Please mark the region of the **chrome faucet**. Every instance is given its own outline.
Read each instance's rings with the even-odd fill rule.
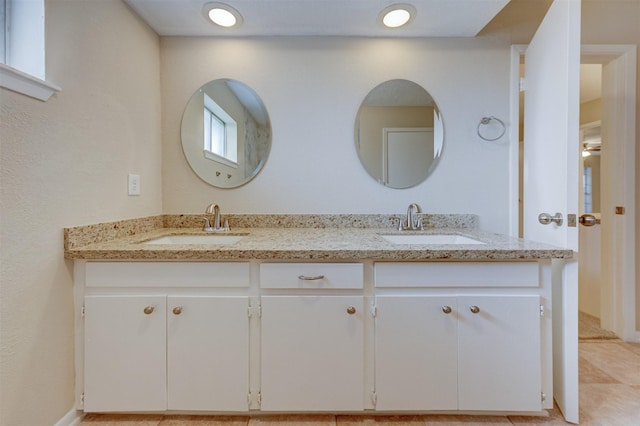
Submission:
[[[223,226],[221,226],[221,222],[220,209],[218,205],[212,202],[206,209],[205,214],[210,215],[214,214],[213,223],[212,225],[208,217],[204,217],[204,225],[203,230],[206,232],[220,232],[229,231],[229,225],[226,219]]]
[[[415,203],[413,203],[408,206],[406,219],[400,221],[398,230],[423,230],[422,217],[417,217],[416,213],[421,213],[421,209],[419,205]]]

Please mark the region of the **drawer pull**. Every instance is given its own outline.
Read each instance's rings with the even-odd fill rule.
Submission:
[[[154,311],[154,307],[152,306],[148,306],[143,309],[144,314],[149,315],[153,313]]]
[[[298,279],[305,281],[311,281],[324,279],[325,277],[324,275],[310,276],[300,275],[299,274]]]
[[[350,315],[352,315],[356,313],[356,308],[353,306],[349,306],[347,309],[347,313]]]
[[[480,308],[477,306],[474,305],[469,307],[470,311],[474,314],[476,314],[480,312]]]
[[[448,314],[450,314],[452,312],[452,308],[449,306],[443,306],[442,309],[443,313]]]
[[[174,315],[180,315],[182,312],[183,308],[179,306],[178,307],[174,307],[172,311]]]

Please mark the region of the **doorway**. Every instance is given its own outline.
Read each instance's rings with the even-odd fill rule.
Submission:
[[[600,249],[602,256],[599,316],[602,328],[612,331],[621,338],[628,341],[640,341],[640,319],[636,319],[636,312],[640,313],[640,294],[636,296],[635,279],[635,165],[636,46],[614,45],[588,45],[581,48],[581,64],[599,64],[602,68],[602,82],[601,133],[606,145],[601,154],[602,169],[601,214],[601,237]],[[521,127],[523,108],[521,100],[521,89],[526,90],[526,79],[521,79],[523,56],[527,46],[512,46],[512,73],[511,122],[519,125],[510,127],[510,136],[512,140],[522,141]],[[511,235],[522,236],[522,143],[512,145],[511,160],[512,172],[510,226]]]

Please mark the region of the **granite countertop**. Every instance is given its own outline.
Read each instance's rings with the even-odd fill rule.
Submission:
[[[201,222],[201,216],[174,215],[154,217],[65,229],[65,257],[71,259],[112,260],[247,260],[251,259],[272,260],[410,260],[459,260],[463,261],[484,260],[531,260],[555,258],[572,258],[573,251],[493,233],[484,232],[476,229],[474,220],[468,221],[465,214],[441,224],[438,220],[424,220],[428,225],[424,231],[397,231],[397,216],[388,216],[372,222],[369,216],[349,216],[347,223],[334,217],[313,222],[289,218],[259,216],[256,220],[229,216],[232,231],[213,235],[230,235],[243,236],[240,241],[230,244],[211,245],[203,244],[144,244],[145,241],[169,235],[211,235],[194,226]],[[485,244],[433,244],[427,245],[390,243],[380,236],[391,234],[453,234],[466,236],[480,241]],[[233,227],[233,223],[238,223],[241,227]],[[259,223],[269,227],[258,227]]]

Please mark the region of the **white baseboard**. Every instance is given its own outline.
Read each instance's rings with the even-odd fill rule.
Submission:
[[[54,426],[77,426],[82,420],[84,413],[81,411],[72,408],[69,412],[64,415],[58,422],[56,422]]]

